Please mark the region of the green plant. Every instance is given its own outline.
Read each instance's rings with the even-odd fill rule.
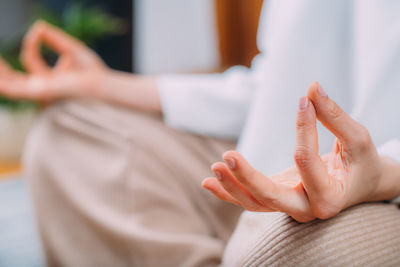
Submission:
[[[78,2],[74,2],[69,5],[59,14],[53,10],[42,5],[35,5],[33,9],[32,20],[27,26],[25,32],[17,33],[0,46],[0,53],[5,60],[15,69],[20,71],[24,71],[21,63],[19,57],[22,39],[26,31],[35,20],[44,20],[62,29],[68,33],[84,42],[89,46],[95,46],[96,42],[108,36],[126,33],[127,27],[126,22],[121,19],[109,14],[101,8],[94,6],[87,6]],[[8,99],[4,97],[0,96],[0,106],[11,108],[18,108],[35,106],[33,102]],[[55,59],[56,55],[48,48],[43,45],[42,52],[45,58]]]

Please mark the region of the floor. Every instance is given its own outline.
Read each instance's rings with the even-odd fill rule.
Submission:
[[[24,180],[14,176],[0,179],[0,266],[5,267],[12,267],[16,266],[21,267],[39,267],[44,266],[42,251],[35,223],[32,206],[27,188]]]

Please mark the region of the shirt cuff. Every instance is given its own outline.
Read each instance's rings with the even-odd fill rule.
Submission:
[[[234,68],[222,74],[171,75],[163,75],[156,78],[157,85],[159,92],[164,122],[174,128],[202,135],[234,140],[238,138],[243,127],[251,100],[253,91],[247,82],[247,73],[241,68]]]

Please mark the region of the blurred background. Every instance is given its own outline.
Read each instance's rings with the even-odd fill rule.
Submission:
[[[83,41],[97,52],[109,66],[116,69],[130,72],[148,74],[173,73],[220,72],[234,65],[242,65],[249,66],[253,58],[258,52],[256,44],[256,35],[262,0],[132,0],[12,0],[0,0],[0,53],[14,68],[24,71],[18,59],[21,41],[26,31],[35,20],[43,19],[59,27]],[[28,191],[21,176],[20,158],[25,139],[37,116],[39,108],[37,103],[10,100],[0,96],[0,266],[43,266],[43,259]],[[58,57],[49,50],[44,47],[42,52],[49,64],[53,64]]]

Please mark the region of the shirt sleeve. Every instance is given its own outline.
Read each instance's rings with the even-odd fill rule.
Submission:
[[[198,134],[219,137],[229,139],[237,139],[243,127],[252,98],[256,87],[257,80],[257,75],[259,67],[250,69],[242,66],[235,66],[221,74],[179,75],[169,75],[159,76],[157,80],[161,101],[163,116],[166,123],[172,127]]]
[[[165,122],[172,127],[198,134],[230,139],[238,139],[245,125],[250,108],[259,88],[264,86],[263,79],[265,78],[266,58],[264,48],[266,35],[264,31],[268,16],[266,14],[268,9],[263,4],[262,13],[260,18],[257,42],[258,47],[261,52],[256,56],[252,62],[251,68],[240,66],[233,67],[221,74],[185,75],[171,75],[159,76],[157,80],[159,90],[162,109]]]

